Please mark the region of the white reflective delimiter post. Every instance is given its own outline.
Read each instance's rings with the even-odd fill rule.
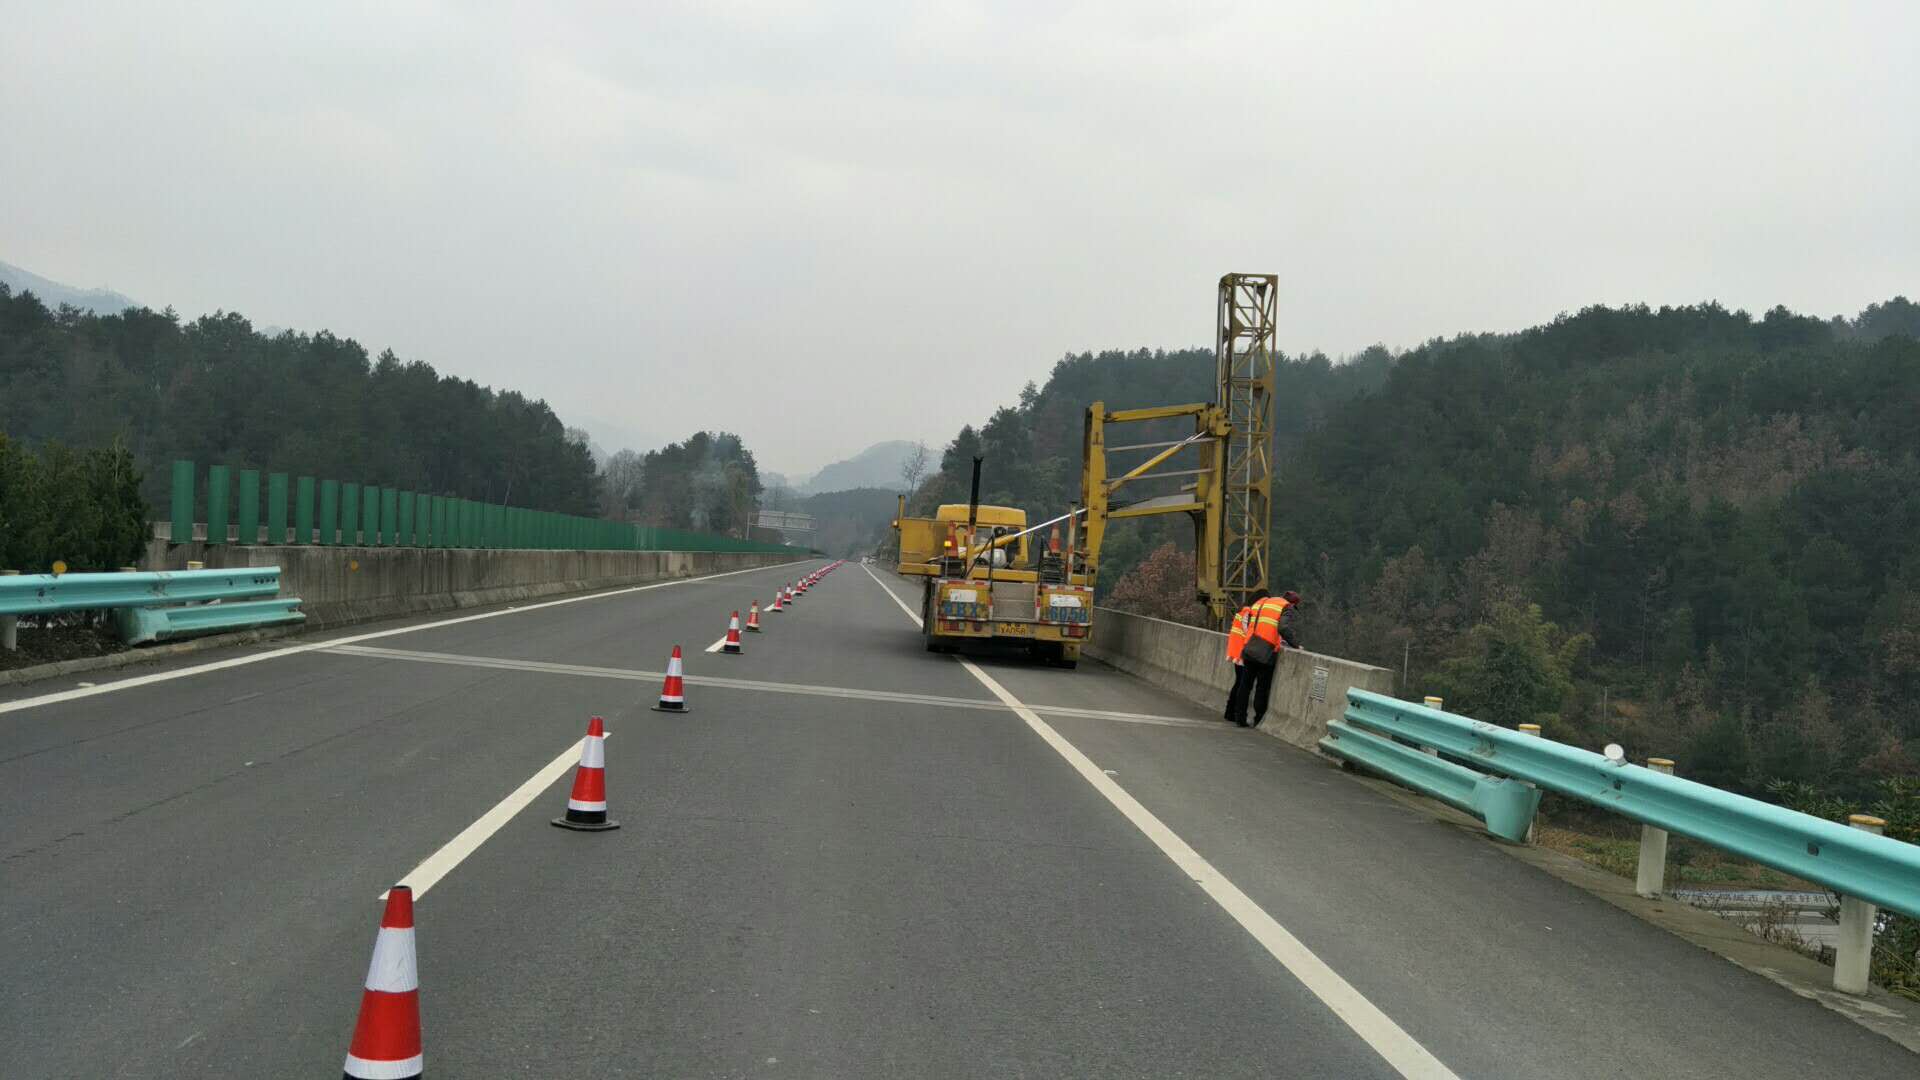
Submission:
[[[1869,991],[1869,977],[1877,917],[1877,905],[1852,897],[1843,896],[1840,903],[1839,928],[1833,982],[1835,989],[1845,993],[1863,995]],[[1849,825],[1879,835],[1883,832],[1885,820],[1868,815],[1850,815]]]
[[[1668,842],[1668,834],[1666,830],[1649,825],[1643,825],[1636,879],[1636,892],[1644,898],[1657,899],[1663,894]],[[1674,771],[1674,761],[1663,758],[1649,758],[1646,765],[1650,770],[1671,776]]]

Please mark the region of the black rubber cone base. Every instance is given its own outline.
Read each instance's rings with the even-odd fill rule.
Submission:
[[[563,817],[552,819],[551,825],[575,831],[605,831],[620,828],[620,823],[612,821],[596,823],[583,823],[570,821]]]
[[[675,708],[665,707],[657,703],[649,707],[651,711],[672,714],[686,714],[692,711],[690,706],[685,705]]]

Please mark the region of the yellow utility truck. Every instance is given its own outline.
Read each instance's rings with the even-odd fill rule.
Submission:
[[[899,572],[925,578],[921,611],[923,634],[929,651],[946,651],[966,641],[997,640],[1024,643],[1037,659],[1073,667],[1091,622],[1093,594],[1090,579],[1083,573],[1068,577],[1057,533],[1050,536],[1053,550],[1038,550],[1023,510],[975,503],[940,505],[932,518],[897,518],[900,540]]]
[[[1106,529],[1116,519],[1187,513],[1193,522],[1197,598],[1222,630],[1233,613],[1267,585],[1277,275],[1235,273],[1220,278],[1216,322],[1217,402],[1113,411],[1096,401],[1085,411],[1081,484],[1078,501],[1057,517],[1030,525],[1023,509],[979,504],[981,458],[974,458],[969,503],[940,505],[932,517],[906,517],[904,496],[894,526],[898,533],[898,573],[923,578],[922,628],[928,650],[945,651],[968,641],[1024,642],[1038,657],[1072,667],[1092,631],[1094,593]],[[1182,437],[1109,446],[1107,427],[1128,424]],[[1131,468],[1109,467],[1109,454],[1148,454]]]
[[[907,517],[903,504],[894,524],[898,534],[898,573],[923,578],[922,631],[929,651],[947,651],[969,641],[1024,642],[1036,658],[1073,667],[1091,630],[1101,547],[1109,521],[1180,512],[1193,517],[1198,573],[1197,596],[1219,618],[1230,601],[1219,581],[1225,445],[1229,431],[1221,408],[1206,404],[1112,411],[1097,401],[1087,411],[1084,431],[1080,502],[1058,517],[1030,526],[1024,510],[978,503],[981,458],[974,461],[971,502],[940,505],[932,517]],[[1176,420],[1189,417],[1195,430],[1181,439],[1110,448],[1116,451],[1157,450],[1146,461],[1112,478],[1108,473],[1106,427],[1115,424]],[[1192,477],[1173,491],[1127,503],[1114,501],[1114,494],[1132,482]],[[1188,448],[1198,451],[1200,467],[1176,471],[1154,471]]]

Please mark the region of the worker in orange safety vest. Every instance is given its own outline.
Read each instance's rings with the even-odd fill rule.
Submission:
[[[1275,598],[1258,589],[1245,612],[1247,619],[1247,637],[1240,647],[1240,659],[1233,688],[1228,698],[1226,718],[1241,726],[1259,726],[1269,705],[1272,680],[1277,666],[1278,655],[1286,646],[1298,647],[1297,637],[1289,623],[1291,610],[1301,602],[1297,592],[1288,591]],[[1247,718],[1249,703],[1252,713],[1251,723]]]
[[[1227,636],[1226,659],[1234,666],[1235,684],[1229,695],[1227,711],[1224,719],[1237,722],[1231,705],[1238,695],[1244,701],[1241,683],[1245,670],[1242,664],[1242,653],[1250,635],[1251,621],[1251,603],[1235,614]]]

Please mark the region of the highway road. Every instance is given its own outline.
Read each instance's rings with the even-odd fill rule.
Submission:
[[[0,694],[0,1078],[336,1076],[352,1029],[384,888],[404,878],[415,886],[427,1075],[439,1077],[1323,1077],[1912,1077],[1916,1059],[1895,1045],[1381,794],[1307,754],[1090,663],[1077,672],[924,653],[900,583],[844,565],[731,657],[706,652],[734,611],[800,572],[781,568],[275,642],[117,673],[97,686],[41,684]],[[612,833],[568,833],[547,823],[564,809],[572,754],[590,715],[604,716]],[[650,712],[672,645],[685,646],[691,715]],[[524,786],[531,801],[489,812]]]

